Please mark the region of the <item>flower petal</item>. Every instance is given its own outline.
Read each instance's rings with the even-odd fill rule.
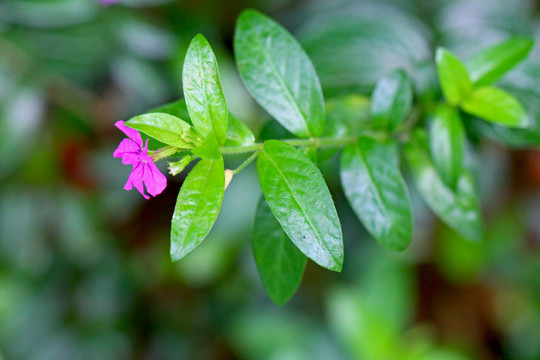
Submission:
[[[167,181],[166,177],[162,174],[154,163],[151,159],[146,164],[142,163],[145,168],[144,175],[144,183],[149,194],[155,197],[157,195],[163,192],[167,185]]]
[[[140,134],[137,130],[130,128],[124,125],[125,121],[116,121],[115,126],[123,132],[137,144],[139,148],[142,148],[143,144],[142,138]]]
[[[140,163],[134,166],[132,171],[124,187],[125,190],[132,190],[134,186],[145,198],[145,199],[149,199],[149,196],[144,193],[143,180],[145,172],[145,167],[143,163]]]
[[[125,165],[129,164],[136,165],[139,161],[139,157],[141,153],[141,149],[133,140],[129,139],[123,139],[113,154],[113,157],[122,158],[122,163]]]

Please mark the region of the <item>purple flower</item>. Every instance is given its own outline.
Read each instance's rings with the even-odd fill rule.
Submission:
[[[124,187],[125,190],[132,190],[134,186],[147,200],[150,197],[144,193],[143,182],[146,187],[147,192],[154,197],[159,194],[165,189],[167,181],[165,176],[159,170],[148,153],[148,139],[143,148],[143,142],[141,136],[137,130],[128,127],[124,125],[124,121],[119,121],[114,124],[118,128],[129,137],[121,141],[117,149],[114,151],[113,156],[122,159],[122,163],[126,165],[132,165],[133,169]]]

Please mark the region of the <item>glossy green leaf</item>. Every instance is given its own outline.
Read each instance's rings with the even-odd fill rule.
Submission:
[[[451,188],[454,189],[458,179],[463,172],[466,146],[466,134],[458,111],[453,107],[446,105],[440,105],[435,110],[431,116],[431,122],[430,135],[429,139],[431,155],[434,164],[444,183]]]
[[[216,160],[209,160],[203,159],[191,170],[183,184],[178,196],[172,219],[171,234],[171,257],[174,262],[184,257],[200,244],[210,231],[217,218],[223,200],[225,179],[224,178],[224,164],[222,159]]]
[[[482,86],[491,84],[497,80],[527,57],[533,46],[534,42],[531,38],[517,37],[504,42],[489,48],[476,54],[466,62],[466,66],[470,75],[471,79],[475,85]]]
[[[307,259],[290,240],[272,213],[265,200],[261,198],[256,211],[252,242],[254,254],[258,269],[260,275],[264,286],[271,299],[278,305],[283,305],[293,296],[301,282]]]
[[[412,103],[412,86],[409,77],[404,71],[398,70],[379,80],[376,85],[371,98],[370,111],[370,115],[375,128],[391,131],[396,129],[399,124],[403,122],[405,118],[410,111]]]
[[[249,127],[242,122],[231,114],[229,114],[228,125],[225,143],[225,146],[240,146],[255,143],[255,137]]]
[[[225,146],[237,146],[246,145],[255,142],[255,137],[250,128],[229,112],[228,119],[228,124],[225,143]],[[187,123],[192,124],[187,107],[186,103],[184,99],[181,99],[155,108],[148,112],[162,112],[181,118]]]
[[[261,187],[270,208],[277,219],[293,243],[308,257],[320,265],[334,271],[341,271],[343,260],[343,241],[340,223],[328,188],[318,168],[310,161],[308,157],[294,147],[276,140],[269,140],[264,143],[263,149],[258,157],[257,166]]]
[[[269,18],[253,10],[247,10],[242,13],[238,20],[234,40],[234,48],[238,69],[249,91],[259,104],[288,130],[300,137],[319,136],[324,128],[324,105],[322,91],[312,63],[304,51],[291,34],[278,24]]]
[[[219,145],[223,145],[225,141],[227,129],[228,111],[226,101],[222,90],[217,62],[214,54],[207,40],[201,34],[197,34],[193,39],[187,51],[183,69],[183,86],[186,103],[192,123],[201,135],[205,138],[210,134],[214,134]]]
[[[126,125],[134,129],[144,132],[149,136],[165,144],[185,149],[190,149],[197,145],[201,140],[199,136],[188,123],[177,117],[164,113],[149,113],[133,117],[127,121]]]
[[[470,95],[462,104],[462,109],[467,112],[477,117],[509,127],[523,127],[528,125],[529,121],[526,113],[522,105],[514,96],[503,90],[498,88],[486,86],[475,89]]]
[[[457,182],[456,189],[452,190],[444,184],[431,161],[428,150],[427,135],[423,130],[419,129],[413,133],[410,141],[404,147],[407,161],[419,190],[429,207],[448,225],[469,240],[478,241],[482,239],[483,228],[480,211],[479,200],[471,174],[467,170],[463,171]]]
[[[412,210],[408,193],[404,180],[399,170],[399,155],[397,146],[393,141],[381,142],[365,136],[360,138],[357,142],[346,147],[343,152],[341,158],[340,174],[344,191],[355,213],[373,237],[382,244],[391,249],[399,251],[405,249],[410,242],[412,236],[413,224]]]
[[[468,73],[463,63],[454,55],[449,51],[443,48],[438,48],[436,54],[436,62],[440,86],[446,99],[450,104],[455,105],[459,103],[468,96],[472,89],[472,84]]]
[[[192,153],[197,156],[204,159],[208,159],[217,160],[222,158],[221,151],[220,153],[219,146],[214,136],[208,136],[201,145],[191,150]]]

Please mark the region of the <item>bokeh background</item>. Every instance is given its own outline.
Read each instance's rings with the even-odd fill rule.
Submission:
[[[187,44],[198,31],[209,39],[218,57],[223,85],[231,112],[258,132],[269,119],[248,95],[237,74],[231,51],[236,17],[245,8],[255,8],[269,14],[297,36],[315,64],[327,99],[348,93],[369,94],[376,80],[396,68],[406,68],[423,100],[437,97],[432,62],[435,46],[444,45],[465,59],[476,51],[515,35],[534,36],[540,44],[540,4],[523,0],[387,0],[383,1],[203,0],[123,0],[109,7],[92,0],[0,0],[0,359],[292,359],[429,360],[489,359],[540,360],[540,152],[533,148],[540,145],[540,46],[536,46],[530,59],[504,79],[503,85],[522,100],[535,122],[528,131],[509,131],[469,121],[471,163],[475,164],[487,230],[483,244],[470,244],[436,220],[411,186],[416,222],[414,239],[409,249],[399,255],[383,248],[367,235],[345,202],[339,182],[335,157],[321,165],[338,208],[345,235],[345,265],[342,274],[335,274],[309,263],[300,289],[290,303],[281,308],[271,303],[262,288],[251,251],[250,236],[255,206],[261,194],[253,165],[235,178],[227,190],[219,219],[209,237],[188,257],[173,265],[168,258],[170,221],[177,193],[186,174],[171,178],[165,193],[146,202],[138,192],[121,190],[130,170],[111,154],[123,136],[112,124],[182,96],[181,71]]]

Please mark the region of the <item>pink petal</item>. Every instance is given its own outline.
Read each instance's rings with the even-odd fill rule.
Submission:
[[[135,164],[139,162],[139,157],[141,153],[141,149],[133,140],[129,139],[123,139],[113,154],[113,157],[122,158],[122,162],[124,165],[131,164]]]
[[[133,129],[130,128],[124,125],[125,121],[116,121],[115,126],[123,132],[137,144],[139,148],[142,148],[143,144],[143,142],[140,134],[137,130]]]
[[[163,192],[167,185],[167,181],[166,177],[162,174],[154,163],[151,159],[150,161],[144,164],[145,168],[144,175],[144,183],[149,194],[155,197],[157,195]]]
[[[134,166],[132,171],[124,187],[125,190],[132,190],[134,186],[145,198],[145,199],[149,199],[149,196],[144,193],[143,180],[145,171],[145,167],[143,163],[140,163]]]

